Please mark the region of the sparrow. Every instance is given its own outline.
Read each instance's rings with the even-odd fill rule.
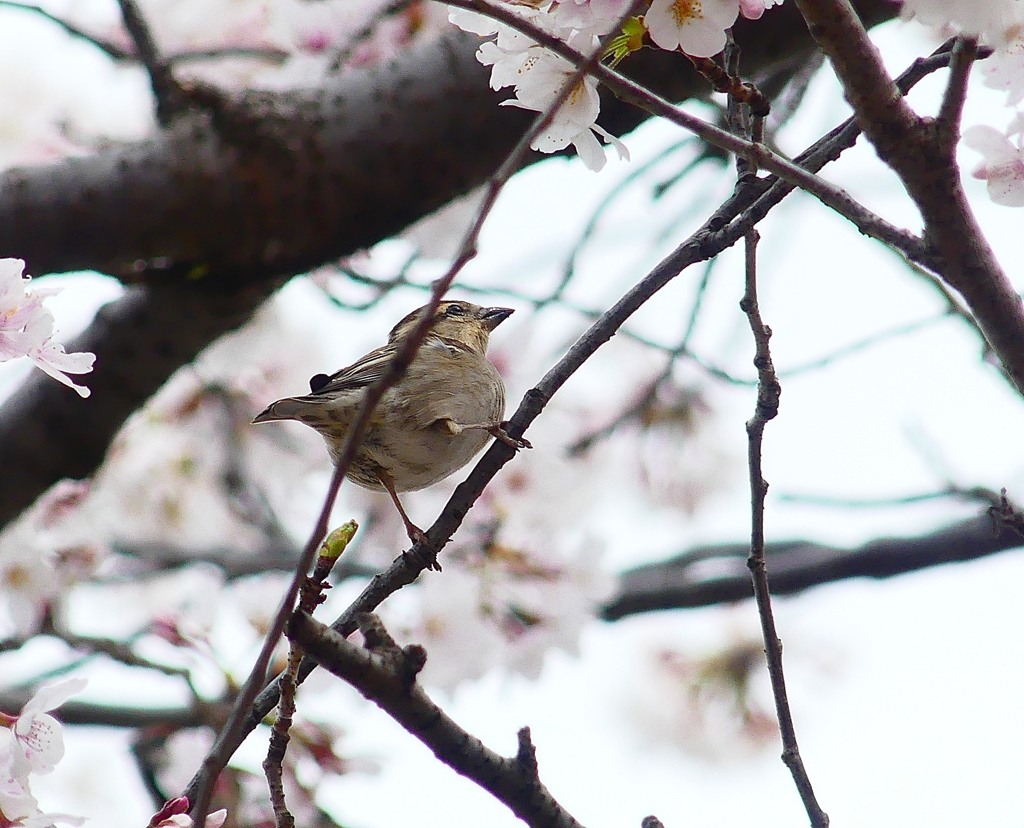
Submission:
[[[346,477],[364,488],[387,492],[398,509],[412,543],[425,541],[425,533],[410,520],[397,493],[418,490],[439,482],[467,464],[494,437],[518,449],[529,446],[528,441],[511,439],[501,427],[505,406],[505,387],[499,372],[485,356],[490,333],[514,311],[503,307],[483,307],[464,301],[443,301],[438,305],[421,344],[406,372],[385,392],[374,411]],[[332,462],[338,463],[348,431],[355,421],[367,387],[380,378],[404,341],[430,307],[424,305],[405,316],[390,332],[387,343],[331,375],[317,374],[310,381],[310,394],[276,400],[252,420],[253,424],[294,419],[314,428],[324,437]]]

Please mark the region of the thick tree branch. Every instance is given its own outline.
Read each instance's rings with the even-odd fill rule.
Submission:
[[[876,539],[853,549],[836,548],[810,541],[767,542],[765,549],[773,594],[794,594],[814,586],[854,577],[886,578],[941,564],[970,561],[999,552],[1024,546],[1021,536],[1008,529],[994,531],[992,518],[985,515],[954,524],[922,537]],[[740,544],[724,544],[693,549],[673,559],[636,568],[622,574],[617,594],[603,607],[602,615],[607,621],[658,610],[699,607],[752,598],[753,592],[745,561],[750,547]]]

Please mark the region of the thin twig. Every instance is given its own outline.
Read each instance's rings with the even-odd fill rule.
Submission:
[[[746,234],[746,290],[740,306],[748,318],[755,342],[755,363],[759,378],[755,415],[745,424],[748,435],[748,458],[752,508],[751,546],[748,562],[765,645],[765,651],[783,745],[782,759],[790,770],[812,825],[816,828],[827,828],[830,820],[817,801],[800,755],[787,694],[782,664],[782,643],[778,636],[772,611],[765,556],[764,519],[764,505],[768,486],[762,475],[761,450],[765,425],[778,414],[781,389],[772,362],[769,347],[770,329],[762,322],[757,299],[756,272],[756,245],[759,237],[755,229]]]
[[[55,24],[74,37],[81,39],[93,45],[115,60],[127,60],[135,58],[132,54],[115,43],[100,38],[36,5],[17,2],[10,0],[0,0],[0,7],[26,11],[38,15]]]
[[[139,59],[146,68],[156,102],[156,114],[158,122],[163,126],[169,125],[174,116],[187,109],[189,105],[188,98],[183,88],[174,76],[169,63],[161,58],[155,40],[145,19],[135,0],[118,0],[124,25],[136,48]]]
[[[277,717],[273,725],[266,758],[262,765],[267,778],[277,828],[294,828],[295,820],[287,808],[283,783],[284,761],[290,737],[289,733],[296,706],[295,701],[299,667],[304,654],[301,646],[293,640],[290,644],[287,666],[278,682],[280,689],[280,699]],[[351,519],[330,534],[321,548],[313,574],[302,585],[297,610],[312,615],[318,605],[325,600],[325,592],[330,586],[327,579],[336,563],[349,544],[359,526]]]

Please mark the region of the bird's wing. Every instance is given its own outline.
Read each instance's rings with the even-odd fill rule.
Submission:
[[[341,369],[326,379],[309,397],[314,398],[334,395],[338,393],[368,386],[382,377],[395,352],[395,348],[386,346],[374,350],[365,355],[351,365]]]

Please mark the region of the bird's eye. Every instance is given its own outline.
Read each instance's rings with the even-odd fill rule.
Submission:
[[[446,311],[446,315],[450,317],[454,317],[461,316],[465,314],[465,308],[459,305],[454,305],[454,304],[447,307]]]

